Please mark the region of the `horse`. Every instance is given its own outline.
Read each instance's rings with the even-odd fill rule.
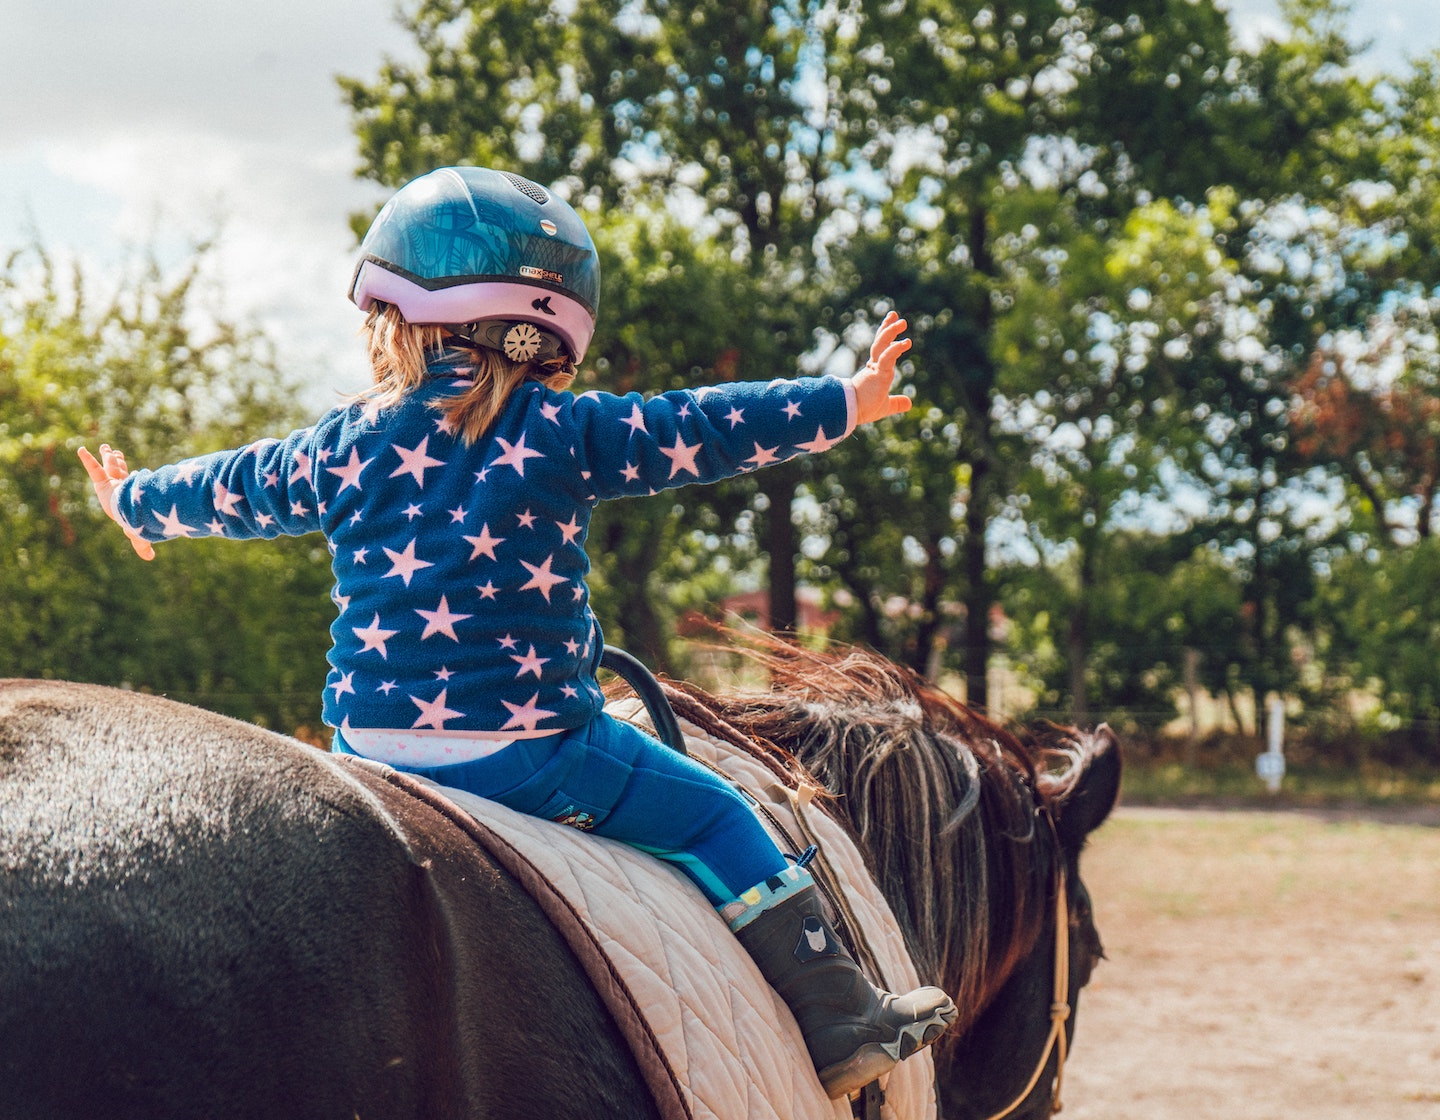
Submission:
[[[506,1117],[663,1118],[637,1058],[585,972],[530,893],[445,813],[362,769],[271,731],[152,695],[66,681],[0,681],[0,1118],[369,1117],[477,1120]],[[769,693],[718,695],[671,681],[665,690],[678,715],[698,727],[751,745],[776,770],[811,783],[858,839],[898,919],[923,979],[955,995],[962,1018],[936,1049],[937,1101],[943,1120],[1048,1118],[1077,998],[1102,950],[1077,862],[1087,836],[1106,818],[1118,795],[1120,752],[1108,729],[1011,733],[874,654],[822,654],[776,647],[760,655],[776,682]]]

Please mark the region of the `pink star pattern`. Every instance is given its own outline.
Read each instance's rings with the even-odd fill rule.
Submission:
[[[539,723],[556,715],[558,713],[536,706],[540,694],[536,692],[522,705],[513,704],[508,701],[501,701],[511,714],[511,718],[503,724],[501,730],[520,728],[529,731],[535,731]]]
[[[169,515],[156,515],[157,519],[161,524],[163,534],[165,538],[189,537],[197,531],[191,526],[183,523],[177,513],[178,506],[173,503]]]
[[[796,444],[797,448],[808,453],[820,453],[830,449],[840,442],[840,438],[830,439],[826,437],[823,426],[818,429],[814,439],[806,443]]]
[[[533,673],[537,679],[541,678],[541,667],[552,659],[548,658],[537,657],[536,648],[532,642],[526,655],[522,656],[512,654],[510,658],[519,664],[520,668],[516,674],[517,678],[528,673]]]
[[[353,633],[363,641],[361,652],[372,650],[378,651],[383,659],[388,659],[387,640],[400,631],[380,628],[380,617],[377,611],[372,621],[367,627],[352,627]]]
[[[763,448],[757,440],[754,445],[754,453],[743,462],[757,469],[766,465],[780,461],[776,454],[778,447],[770,448]]]
[[[455,613],[450,610],[446,596],[442,595],[436,609],[432,611],[417,608],[416,612],[426,619],[427,623],[421,636],[422,641],[438,633],[458,642],[459,640],[454,630],[454,623],[475,617],[471,614]]]
[[[550,602],[550,591],[557,584],[566,582],[566,577],[554,574],[550,569],[554,558],[552,554],[545,559],[542,565],[536,566],[522,560],[521,565],[531,572],[531,579],[520,586],[519,590],[537,589],[541,591],[546,601]]]
[[[411,701],[419,708],[421,714],[412,725],[413,728],[428,727],[443,731],[445,721],[462,717],[465,713],[446,707],[448,688],[442,688],[438,696],[432,701],[424,701],[415,695],[410,696]]]
[[[677,432],[673,448],[660,447],[660,452],[670,460],[671,466],[668,478],[672,479],[683,470],[699,477],[699,471],[696,465],[696,456],[703,446],[702,442],[692,445],[686,445],[681,437]]]
[[[341,481],[340,488],[334,492],[337,496],[349,488],[361,489],[359,479],[362,472],[374,459],[360,460],[358,448],[352,446],[349,460],[342,467],[326,467],[327,472],[336,475]]]
[[[215,508],[218,513],[231,516],[235,516],[235,509],[239,502],[243,500],[243,493],[232,493],[218,480],[214,485],[214,496]]]
[[[502,437],[497,436],[496,441],[505,449],[504,453],[493,460],[490,466],[508,465],[514,468],[523,479],[525,472],[525,461],[530,458],[544,458],[543,453],[526,447],[525,437],[523,433],[513,445]]]
[[[416,540],[412,539],[401,553],[387,548],[383,549],[394,565],[389,572],[385,573],[385,577],[399,576],[408,588],[415,573],[421,569],[434,566],[432,562],[417,559],[415,555]]]
[[[629,416],[622,418],[621,422],[629,427],[632,434],[644,434],[646,430],[644,415],[639,404],[635,404]]]
[[[576,515],[573,514],[568,522],[555,522],[559,529],[566,544],[575,544],[577,535],[583,530],[584,526],[579,523]]]
[[[407,449],[397,444],[390,445],[401,459],[401,466],[391,473],[390,478],[398,477],[408,473],[423,490],[424,484],[424,473],[427,469],[444,465],[444,460],[434,459],[427,454],[429,437],[427,434],[414,449]]]
[[[466,536],[462,538],[474,547],[469,559],[474,560],[483,555],[492,560],[498,559],[495,552],[495,547],[504,542],[505,538],[493,537],[490,533],[488,524],[482,524],[480,536]]]

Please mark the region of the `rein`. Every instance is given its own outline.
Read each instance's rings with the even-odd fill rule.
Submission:
[[[1052,1089],[1051,1114],[1059,1113],[1063,1107],[1061,1096],[1064,1067],[1067,1055],[1067,1041],[1065,1025],[1071,1014],[1069,999],[1069,931],[1066,871],[1062,863],[1056,875],[1056,897],[1055,912],[1056,940],[1054,958],[1052,1001],[1050,1009],[1051,1028],[1035,1069],[1025,1086],[1008,1106],[991,1115],[987,1120],[1002,1120],[1016,1110],[1030,1095],[1048,1064],[1052,1051],[1058,1054],[1057,1068]]]

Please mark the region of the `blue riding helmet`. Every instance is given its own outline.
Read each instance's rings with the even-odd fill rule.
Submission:
[[[379,300],[396,306],[408,323],[460,326],[487,319],[532,325],[555,337],[578,364],[593,334],[599,295],[599,262],[592,238],[574,208],[544,188],[517,175],[478,167],[445,167],[410,181],[387,202],[365,235],[349,295],[363,311]]]

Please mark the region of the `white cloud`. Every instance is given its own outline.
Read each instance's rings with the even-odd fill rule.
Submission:
[[[1357,59],[1357,68],[1366,73],[1401,72],[1410,58],[1440,50],[1440,5],[1426,0],[1354,0],[1346,24],[1351,42],[1367,48]],[[1237,39],[1244,47],[1253,48],[1263,40],[1285,38],[1286,30],[1279,0],[1221,0],[1221,5],[1229,10]]]
[[[385,54],[404,55],[409,45],[384,0],[309,0],[304,4],[260,0],[244,5],[149,0],[117,6],[99,0],[0,0],[0,228],[0,250],[35,238],[54,252],[75,256],[104,275],[135,245],[154,247],[162,257],[219,232],[215,269],[228,313],[261,324],[278,344],[281,360],[307,384],[312,404],[329,405],[339,388],[354,389],[364,377],[363,358],[354,336],[359,314],[344,298],[355,251],[348,214],[379,204],[384,191],[354,179],[355,144],[334,75],[373,76]]]
[[[373,74],[384,48],[403,55],[407,45],[387,0],[252,0],[244,4],[189,0],[0,0],[0,145],[21,144],[62,133],[90,135],[150,128],[216,130],[228,135],[264,137],[281,132],[312,139],[329,135],[340,106],[334,73]]]

